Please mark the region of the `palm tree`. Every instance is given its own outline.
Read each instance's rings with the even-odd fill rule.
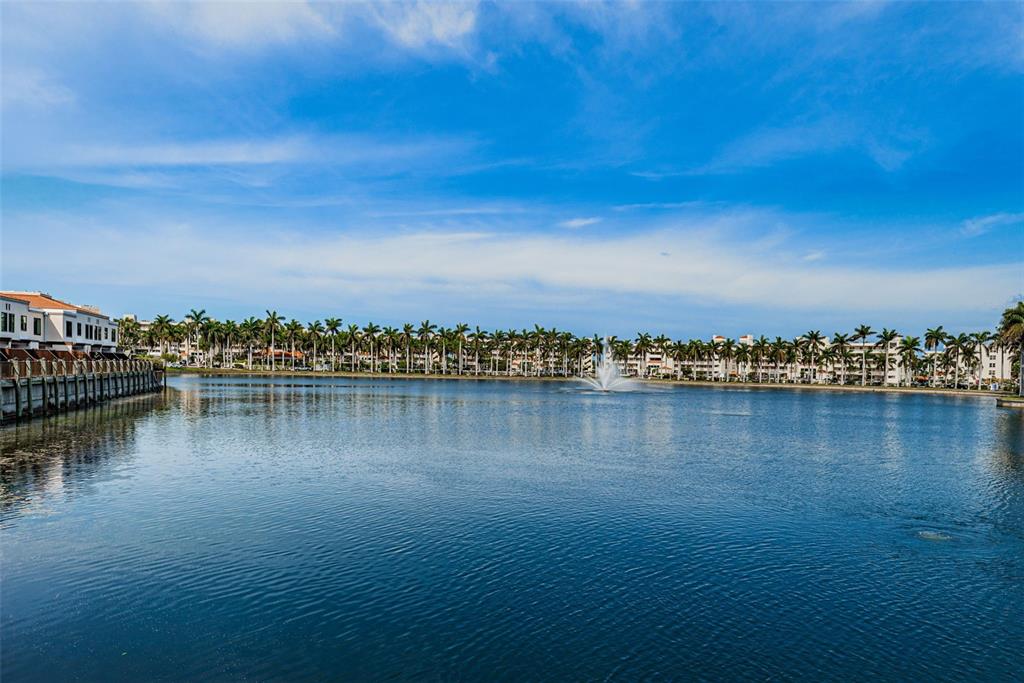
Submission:
[[[836,347],[835,361],[841,364],[842,369],[841,378],[841,382],[845,387],[847,380],[847,375],[850,368],[854,366],[854,362],[855,358],[853,353],[849,347]]]
[[[866,342],[869,337],[875,334],[874,330],[868,325],[861,325],[856,327],[852,335],[854,340],[860,340],[861,344],[861,355],[862,359],[861,366],[861,386],[866,386],[867,376],[867,347]]]
[[[959,388],[959,375],[961,354],[969,351],[971,344],[970,338],[964,333],[954,336],[950,335],[944,340],[945,353],[954,357],[954,389]]]
[[[223,363],[224,350],[222,341],[223,329],[223,324],[213,319],[209,319],[201,326],[200,333],[200,344],[206,354],[206,366],[212,368],[215,355],[220,355]]]
[[[381,338],[386,344],[387,353],[388,373],[391,374],[394,372],[394,346],[400,342],[400,333],[398,329],[390,326],[386,326],[382,329]]]
[[[474,353],[474,375],[479,375],[480,369],[480,353],[488,338],[488,334],[477,325],[473,331],[468,336],[468,341]]]
[[[763,361],[770,356],[771,350],[771,342],[762,334],[754,343],[753,350],[754,352],[753,356],[757,366],[757,382],[762,382]]]
[[[616,341],[612,346],[613,354],[616,359],[622,359],[621,371],[623,375],[628,375],[628,360],[633,354],[633,344],[631,340],[627,340]]]
[[[249,370],[252,370],[253,364],[253,344],[259,337],[263,323],[255,317],[250,317],[241,324],[241,333],[247,345],[248,349],[247,366]]]
[[[140,332],[140,342],[146,349],[147,354],[151,354],[154,348],[158,348],[160,344],[158,335],[154,331],[152,324],[148,328]]]
[[[317,365],[317,353],[318,343],[323,337],[324,329],[319,320],[314,320],[307,325],[306,330],[306,338],[311,343],[313,352],[311,369],[315,372]]]
[[[834,351],[833,362],[833,375],[835,363],[841,360],[845,360],[848,354],[850,338],[848,335],[837,332],[832,335],[831,347]],[[846,366],[844,362],[842,373],[840,377],[840,385],[846,385]]]
[[[636,352],[640,357],[640,364],[638,374],[642,377],[646,376],[648,363],[647,359],[649,353],[653,346],[652,336],[647,333],[638,333],[634,347]]]
[[[303,326],[297,319],[292,319],[283,327],[283,335],[286,341],[290,342],[291,369],[295,371],[295,362],[296,358],[295,349],[296,341],[299,340],[304,330]]]
[[[447,374],[447,345],[450,340],[450,330],[443,326],[438,329],[435,339],[440,342],[441,349],[439,359],[441,366],[441,375]]]
[[[724,366],[724,381],[728,383],[730,380],[730,365],[732,361],[736,359],[737,346],[735,340],[728,338],[720,343],[719,350]]]
[[[956,363],[952,356],[947,350],[942,353],[937,362],[939,369],[942,371],[942,375],[944,379],[944,383],[949,374],[955,367]]]
[[[883,328],[882,332],[878,333],[878,341],[876,346],[881,346],[884,352],[883,379],[883,386],[888,386],[889,358],[891,343],[899,336],[898,331],[886,328]]]
[[[991,332],[983,331],[969,335],[972,339],[974,345],[978,352],[978,356],[977,360],[978,364],[977,384],[977,388],[980,392],[984,368],[984,356],[988,348],[986,344],[993,340],[994,336]]]
[[[775,340],[770,344],[771,354],[771,358],[773,362],[775,371],[775,383],[781,383],[780,364],[787,360],[788,354],[788,342],[777,336]]]
[[[920,343],[920,337],[907,336],[900,339],[898,351],[908,386],[912,384],[913,369],[917,358],[917,354],[921,352]]]
[[[707,379],[710,381],[716,381],[719,376],[718,355],[720,346],[718,342],[712,340],[706,343],[702,342],[699,347],[702,360],[710,361]]]
[[[997,330],[993,335],[990,347],[992,352],[998,355],[999,363],[999,368],[998,377],[1001,379],[1005,377],[1005,355],[1006,346]]]
[[[673,362],[673,367],[675,371],[675,379],[678,381],[682,379],[683,364],[688,350],[687,343],[680,340],[671,343],[668,348],[668,352]]]
[[[457,352],[458,356],[457,361],[457,374],[462,376],[464,363],[463,358],[463,344],[467,341],[466,334],[470,328],[468,324],[459,322],[453,330],[458,347]]]
[[[326,333],[329,335],[331,343],[331,372],[335,372],[336,368],[335,364],[336,356],[335,346],[336,338],[340,331],[342,322],[340,318],[332,318],[326,318],[324,324]]]
[[[734,358],[737,367],[738,381],[743,382],[749,381],[750,369],[750,363],[753,352],[752,347],[742,344],[736,346],[734,353]]]
[[[166,354],[166,345],[171,334],[171,329],[174,324],[174,320],[167,315],[157,315],[154,319],[151,325],[151,329],[159,343],[161,356]]]
[[[415,326],[409,323],[404,323],[402,329],[401,334],[401,338],[406,350],[406,358],[405,373],[412,373],[411,358],[411,351],[412,345],[415,335]]]
[[[119,344],[129,355],[133,355],[141,337],[141,327],[136,319],[125,316],[117,321],[118,327],[118,336],[120,340]]]
[[[924,337],[924,348],[931,351],[932,369],[929,384],[933,386],[937,380],[936,373],[936,365],[938,349],[943,343],[947,335],[942,325],[935,328],[930,328],[926,330]]]
[[[350,324],[347,329],[348,340],[350,348],[350,368],[351,372],[356,372],[357,353],[356,351],[357,345],[360,340],[360,330],[358,325],[354,324]]]
[[[234,340],[238,338],[240,331],[238,324],[232,320],[227,320],[221,325],[224,342],[224,351],[227,357],[226,361],[231,368],[234,362]]]
[[[270,345],[271,367],[272,372],[276,370],[275,355],[275,340],[276,332],[280,327],[283,320],[283,316],[279,316],[276,311],[266,310],[266,318],[264,323],[265,329],[270,335]]]
[[[825,343],[825,339],[819,330],[811,330],[804,334],[800,339],[801,342],[809,352],[811,366],[811,372],[810,383],[816,383],[816,362],[818,354]]]
[[[370,352],[370,370],[371,374],[376,373],[376,346],[377,336],[380,331],[380,327],[370,321],[362,330],[364,342],[368,344]]]
[[[418,339],[424,344],[424,374],[428,374],[430,370],[431,341],[438,326],[432,323],[428,320],[423,320],[417,332]]]
[[[184,320],[188,334],[186,341],[186,360],[190,363],[192,352],[194,347],[198,347],[198,337],[199,331],[202,325],[209,320],[205,309],[191,309]],[[193,345],[193,337],[196,339]]]
[[[1009,349],[1016,349],[1019,355],[1018,376],[1018,386],[1019,396],[1024,396],[1024,301],[1018,301],[1014,307],[1008,308],[1003,312],[998,331],[1002,344]]]

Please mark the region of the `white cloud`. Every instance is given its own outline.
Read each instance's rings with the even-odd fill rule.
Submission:
[[[513,205],[480,205],[478,206],[462,206],[419,209],[410,208],[402,209],[391,209],[384,211],[371,211],[367,215],[374,218],[414,217],[449,217],[502,215],[520,213],[524,212],[524,208]]]
[[[835,121],[820,121],[811,124],[782,127],[766,127],[730,143],[700,171],[707,172],[728,172],[744,168],[768,166],[774,163],[814,152],[828,152],[837,149],[845,144],[851,135],[848,125]]]
[[[475,141],[464,138],[381,138],[363,135],[311,136],[294,135],[277,137],[166,142],[159,141],[134,143],[116,140],[88,143],[52,139],[43,144],[22,144],[19,140],[5,141],[5,170],[30,170],[66,175],[67,169],[114,169],[204,167],[229,167],[240,168],[281,164],[315,164],[339,167],[357,167],[368,172],[398,172],[424,166],[446,164],[452,169],[452,160],[465,158],[475,147]]]
[[[415,49],[436,45],[452,48],[462,48],[464,40],[474,32],[477,24],[477,8],[475,3],[455,3],[414,2],[410,3],[380,3],[371,5],[374,17],[378,25],[390,36],[393,41],[406,48]]]
[[[558,223],[559,226],[570,229],[578,229],[598,223],[602,219],[595,217],[577,217],[571,219],[565,220]]]
[[[639,203],[619,205],[613,207],[615,211],[654,210],[673,210],[694,208],[707,205],[707,202],[699,201],[689,201],[685,202],[655,202]]]
[[[305,40],[327,38],[350,44],[365,39],[363,32],[369,29],[377,42],[383,36],[386,41],[403,49],[417,52],[436,47],[452,50],[465,56],[468,51],[467,41],[477,30],[477,6],[475,2],[404,2],[319,4],[299,0],[282,2],[163,2],[150,6],[157,17],[180,32],[207,45],[229,48],[257,47],[262,45],[287,43],[300,44]]]
[[[251,47],[267,44],[292,42],[313,37],[333,36],[335,29],[310,3],[297,0],[286,2],[238,2],[222,1],[200,2],[159,2],[146,5],[158,20],[202,41],[214,45],[229,47]]]
[[[962,222],[961,227],[961,233],[966,236],[973,237],[986,233],[992,230],[1006,226],[1017,225],[1024,223],[1024,213],[998,213],[995,214],[969,219]]]
[[[180,293],[183,284],[256,305],[291,298],[324,304],[372,291],[376,297],[445,296],[468,301],[484,297],[495,310],[542,304],[545,297],[609,294],[645,297],[668,297],[703,305],[732,304],[763,310],[832,311],[921,315],[923,306],[934,306],[934,312],[995,310],[1010,292],[1021,290],[1024,265],[1019,262],[971,267],[904,268],[822,264],[791,255],[792,244],[766,248],[763,242],[736,240],[719,230],[703,231],[687,225],[616,236],[595,236],[584,233],[550,235],[496,232],[483,229],[346,234],[228,226],[201,221],[181,223],[151,221],[120,230],[65,215],[10,217],[5,253],[20,253],[41,229],[84,261],[103,261],[115,256],[119,267],[85,273],[91,284]],[[40,276],[41,262],[22,274],[18,261],[5,262],[5,281]],[[55,265],[54,280],[62,276]]]
[[[40,70],[5,67],[2,78],[3,83],[0,94],[4,108],[21,107],[34,109],[55,107],[75,102],[75,97],[71,89],[51,78]]]
[[[298,161],[309,157],[316,149],[301,137],[265,140],[216,140],[210,141],[129,145],[116,144],[71,145],[62,159],[63,163],[73,166],[159,166],[267,164]]]
[[[782,126],[769,126],[758,129],[727,144],[706,164],[690,171],[638,172],[633,174],[655,180],[675,175],[729,173],[746,169],[765,167],[792,159],[817,154],[827,154],[841,150],[858,149],[882,169],[888,172],[897,171],[923,145],[927,137],[923,132],[911,130],[883,131],[846,117],[828,116],[817,120]]]

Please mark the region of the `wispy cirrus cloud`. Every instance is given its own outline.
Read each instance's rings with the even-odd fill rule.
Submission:
[[[597,217],[577,217],[561,221],[557,224],[561,227],[571,229],[580,229],[598,223],[602,220]]]
[[[1024,213],[998,213],[966,220],[961,223],[961,234],[970,237],[975,237],[1003,227],[1018,226],[1024,224]]]
[[[117,142],[102,144],[70,144],[60,158],[60,163],[72,166],[97,166],[101,167],[122,166],[196,166],[255,165],[281,163],[292,163],[310,159],[318,150],[311,140],[299,137],[288,138],[241,140],[218,140],[167,142],[128,144]]]
[[[207,47],[235,50],[309,41],[329,41],[338,47],[351,46],[365,41],[369,35],[398,49],[418,53],[439,50],[452,52],[456,57],[470,57],[471,42],[478,29],[479,8],[477,2],[424,2],[417,0],[387,3],[355,2],[329,4],[295,0],[288,2],[264,2],[252,3],[218,2],[198,3],[158,2],[147,6],[154,17],[187,37]]]
[[[152,2],[141,6],[143,10],[149,12],[153,20],[210,45],[232,48],[254,47],[334,36],[338,31],[311,3],[300,0],[290,2]]]
[[[728,143],[706,164],[677,174],[693,175],[727,173],[769,166],[792,159],[819,154],[827,154],[846,149],[858,149],[884,171],[896,171],[922,146],[925,136],[916,131],[902,131],[895,135],[885,136],[849,116],[829,116],[817,120],[776,127],[764,127]],[[671,174],[652,172],[651,177],[664,177]]]
[[[375,21],[394,42],[409,49],[420,49],[434,45],[465,50],[464,41],[476,31],[478,13],[476,2],[454,3],[413,2],[408,3],[382,3],[370,5],[370,11]]]
[[[35,110],[67,105],[75,102],[75,95],[71,89],[39,69],[10,67],[3,70],[3,86],[0,90],[0,96],[4,108],[20,107]]]
[[[689,201],[685,202],[648,202],[616,205],[612,208],[617,211],[655,210],[660,211],[686,209],[698,207],[706,204],[705,202],[695,201]]]
[[[356,169],[361,176],[398,174],[431,168],[440,174],[457,173],[460,163],[472,158],[478,143],[472,138],[438,137],[403,138],[398,136],[378,137],[360,134],[345,135],[291,135],[263,137],[168,141],[140,141],[136,143],[118,140],[86,143],[55,139],[40,145],[25,145],[16,140],[5,144],[4,172],[26,172],[78,178],[85,173],[91,182],[140,187],[147,184],[157,187],[172,184],[170,173],[186,170],[221,169],[243,183],[260,185],[261,181],[246,170],[264,167],[283,167],[305,172],[312,167]]]

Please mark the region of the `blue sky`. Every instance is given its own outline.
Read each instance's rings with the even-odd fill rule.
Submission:
[[[1019,3],[719,4],[359,4],[7,3],[2,10],[2,287],[43,290],[119,313],[181,315],[199,306],[220,318],[241,318],[270,308],[305,321],[334,315],[350,322],[465,321],[490,328],[541,325],[624,335],[643,329],[682,337],[746,333],[791,336],[812,328],[840,332],[860,323],[917,331],[940,323],[951,329],[992,328],[1001,309],[1024,292],[1024,11]]]

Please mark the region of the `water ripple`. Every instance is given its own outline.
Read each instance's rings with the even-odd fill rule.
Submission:
[[[979,402],[920,397],[687,389],[595,397],[544,384],[410,382],[205,380],[185,377],[166,397],[116,413],[0,432],[0,522],[3,587],[1,676],[6,680],[606,679],[856,679],[1013,680],[1024,667],[1024,467],[1020,450],[1024,420]]]

